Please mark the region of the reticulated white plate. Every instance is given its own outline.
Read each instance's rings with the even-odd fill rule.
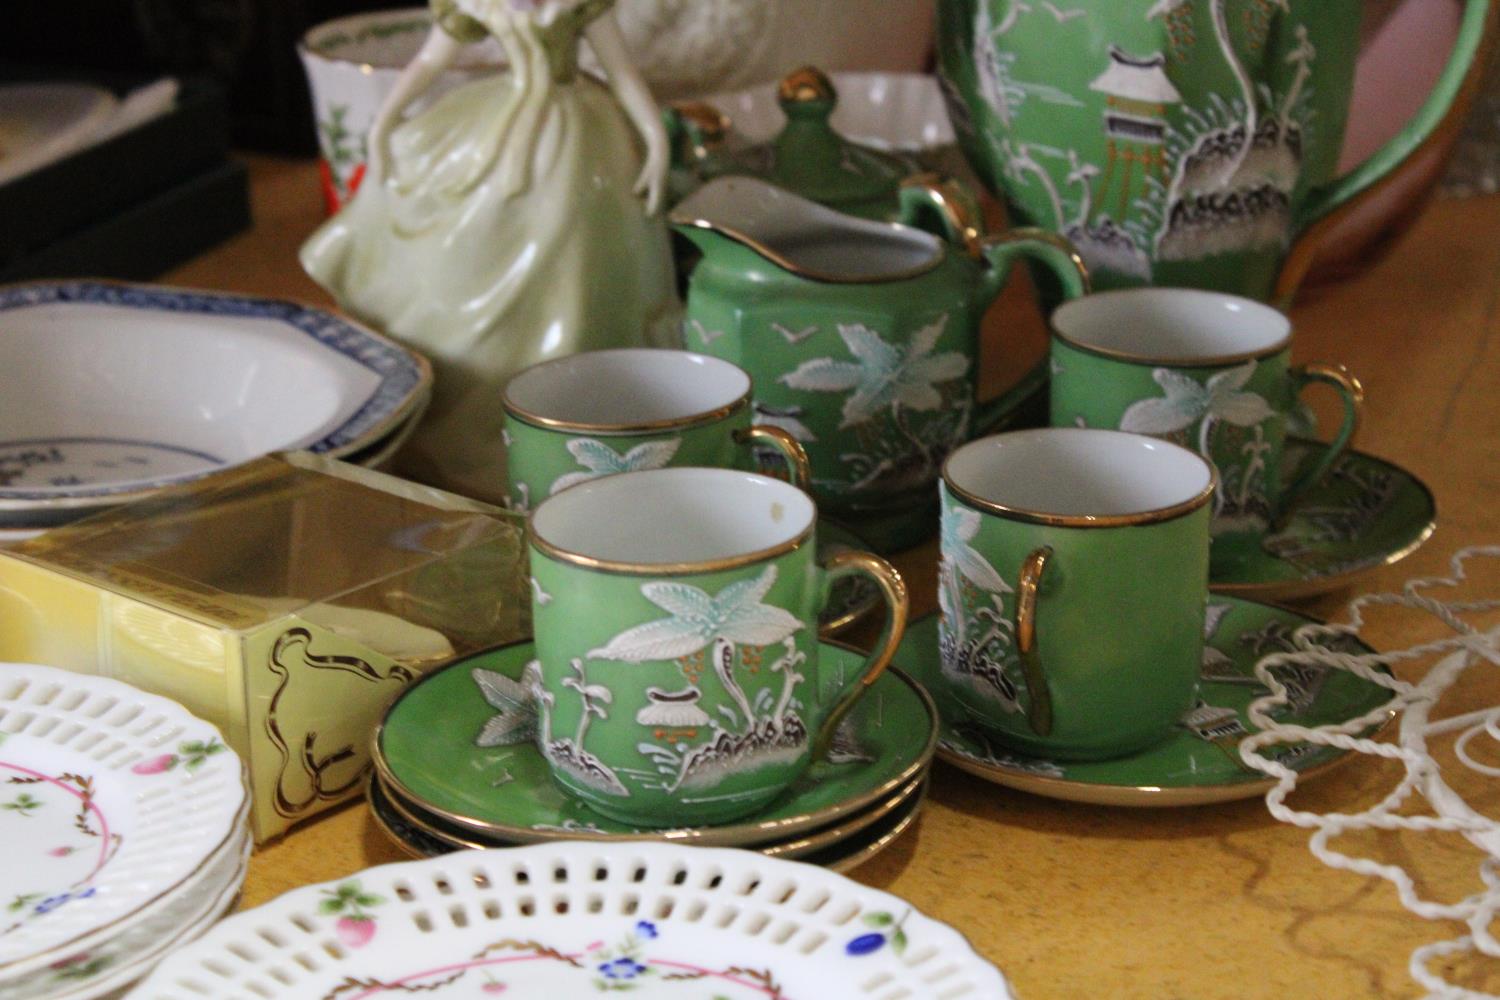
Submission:
[[[977,955],[958,932],[917,912],[902,900],[821,869],[743,851],[644,843],[611,845],[571,842],[460,854],[370,869],[343,881],[298,889],[261,908],[236,915],[164,962],[129,996],[137,1000],[369,1000],[417,994],[439,998],[528,997],[568,998],[627,991],[640,1000],[994,1000],[1012,995],[1001,972]]]
[[[0,863],[0,980],[12,981],[124,932],[132,922],[160,912],[242,833],[247,799],[239,758],[223,744],[216,729],[174,703],[114,681],[33,665],[0,663]]]
[[[244,880],[251,842],[247,826],[240,835],[172,898],[170,904],[141,919],[126,923],[119,934],[92,946],[66,952],[44,968],[33,970],[18,978],[0,982],[0,1000],[89,1000],[107,995],[142,978],[164,955],[202,935],[219,919],[237,897]]]
[[[338,457],[369,446],[394,429],[427,396],[432,374],[424,359],[367,329],[331,313],[280,300],[152,286],[91,282],[21,284],[0,289],[0,508],[0,518],[30,526],[52,523],[37,514],[119,503],[161,487],[282,450],[305,449]]]

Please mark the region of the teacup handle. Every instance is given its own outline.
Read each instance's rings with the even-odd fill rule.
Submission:
[[[1291,370],[1295,393],[1299,395],[1309,384],[1320,383],[1331,385],[1338,390],[1343,400],[1344,416],[1339,430],[1327,445],[1321,456],[1311,463],[1306,463],[1294,482],[1283,491],[1277,506],[1277,521],[1282,520],[1294,505],[1297,498],[1322,479],[1334,463],[1347,449],[1359,426],[1363,400],[1363,389],[1360,381],[1342,365],[1321,363],[1311,363]]]
[[[906,585],[897,570],[882,558],[867,552],[846,550],[835,553],[824,566],[829,587],[848,576],[862,574],[873,579],[882,592],[886,606],[886,622],[879,641],[866,659],[865,668],[856,682],[843,692],[819,730],[813,749],[813,760],[822,760],[840,722],[889,665],[905,633],[909,607]]]
[[[1053,728],[1053,710],[1052,701],[1038,650],[1037,626],[1039,590],[1043,574],[1053,551],[1049,545],[1031,551],[1022,564],[1016,589],[1014,631],[1019,662],[1027,685],[1029,704],[1026,718],[1029,726],[1036,735],[1043,737],[1049,736]]]
[[[1016,258],[1031,257],[1056,275],[1062,288],[1065,301],[1089,294],[1091,286],[1088,270],[1077,250],[1068,240],[1051,232],[1034,228],[1020,228],[981,239],[981,254],[989,265],[982,275],[982,301],[986,306],[1000,295]],[[1015,413],[1019,405],[1036,394],[1047,376],[1046,360],[1008,392],[977,406],[972,422],[972,437],[980,437],[1000,429]]]
[[[791,484],[806,492],[810,489],[811,469],[805,450],[791,434],[780,428],[763,425],[756,425],[736,431],[735,439],[738,443],[768,447],[778,452],[786,464]]]
[[[955,180],[942,178],[934,173],[923,173],[902,180],[898,192],[900,222],[939,235],[977,260],[982,258],[982,214],[972,194]]]

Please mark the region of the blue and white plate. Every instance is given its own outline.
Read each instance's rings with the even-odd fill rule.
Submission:
[[[326,311],[275,299],[141,285],[81,281],[0,287],[0,524],[36,526],[60,523],[98,508],[134,500],[166,486],[246,462],[271,452],[304,449],[338,458],[359,453],[398,429],[430,395],[431,370],[424,358],[358,324]]]

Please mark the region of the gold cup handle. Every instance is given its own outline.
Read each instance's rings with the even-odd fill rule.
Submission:
[[[1021,668],[1026,681],[1029,703],[1026,717],[1029,726],[1036,735],[1043,737],[1049,736],[1053,728],[1053,711],[1051,697],[1037,647],[1038,592],[1043,574],[1053,551],[1050,546],[1044,546],[1031,552],[1023,562],[1017,587],[1014,626],[1017,650]]]
[[[982,258],[983,223],[981,210],[971,194],[956,181],[929,172],[909,177],[902,181],[898,189],[900,222],[935,233],[977,260]]]
[[[1360,426],[1364,396],[1362,384],[1350,371],[1340,364],[1310,363],[1293,370],[1292,377],[1297,394],[1309,385],[1319,383],[1333,387],[1340,395],[1343,406],[1343,418],[1338,430],[1318,457],[1304,463],[1295,480],[1284,489],[1279,497],[1275,514],[1275,528],[1282,526],[1302,495],[1322,480],[1340,457],[1347,451]]]
[[[868,552],[839,551],[827,560],[825,569],[830,587],[840,579],[858,573],[871,577],[880,588],[886,604],[886,625],[874,649],[868,656],[859,680],[844,691],[819,730],[813,749],[812,761],[822,760],[839,725],[855,704],[882,674],[890,663],[905,633],[909,608],[906,585],[898,571],[885,560]]]
[[[781,428],[763,425],[755,425],[736,432],[736,441],[745,444],[766,446],[779,453],[787,465],[790,483],[804,491],[810,490],[811,468],[805,451],[793,436]]]

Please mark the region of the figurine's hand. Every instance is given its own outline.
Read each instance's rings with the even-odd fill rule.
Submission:
[[[670,164],[670,150],[664,131],[658,128],[645,130],[646,150],[645,160],[635,187],[635,194],[645,196],[647,213],[653,216],[662,209]]]
[[[392,126],[390,121],[381,117],[374,122],[367,137],[366,152],[366,182],[382,187],[386,183],[388,166],[392,160],[391,141]]]

